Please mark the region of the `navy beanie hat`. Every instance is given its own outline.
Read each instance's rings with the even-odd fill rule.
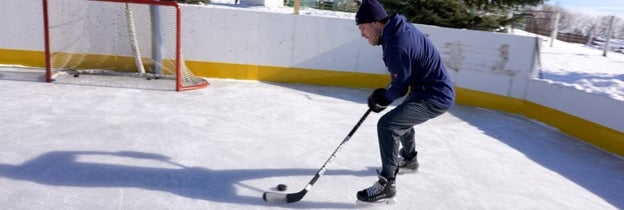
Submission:
[[[357,12],[355,17],[356,25],[378,21],[380,21],[384,19],[388,16],[385,10],[381,4],[375,0],[363,0]]]

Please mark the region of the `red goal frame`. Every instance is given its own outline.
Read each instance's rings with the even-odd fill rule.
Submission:
[[[176,49],[175,48],[176,64],[176,91],[180,91],[198,89],[208,86],[209,82],[202,83],[198,85],[184,87],[181,83],[181,70],[182,66],[181,64],[182,60],[181,51],[181,11],[180,7],[178,3],[174,1],[143,0],[82,0],[85,1],[94,1],[107,2],[128,3],[138,4],[153,5],[157,5],[170,6],[175,8],[176,12],[176,39],[175,43]],[[43,8],[44,30],[45,55],[46,75],[46,82],[52,82],[51,58],[50,51],[50,44],[48,14],[48,0],[42,0]]]

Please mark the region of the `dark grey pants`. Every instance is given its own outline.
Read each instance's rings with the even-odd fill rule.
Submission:
[[[439,107],[429,102],[421,101],[423,100],[408,95],[402,103],[382,116],[378,122],[377,127],[379,146],[382,164],[382,168],[381,175],[389,179],[395,179],[395,175],[397,168],[397,159],[399,152],[399,147],[401,144],[406,152],[415,151],[414,126],[445,113],[448,109]]]

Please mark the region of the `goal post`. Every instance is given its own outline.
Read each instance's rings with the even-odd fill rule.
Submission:
[[[113,86],[164,89],[174,89],[178,91],[196,89],[206,87],[209,83],[204,79],[197,76],[186,66],[181,52],[181,9],[177,2],[173,1],[143,0],[43,0],[45,42],[46,82],[90,84],[106,86]]]
[[[152,38],[153,36],[152,43],[152,56],[155,61],[152,67],[156,75],[162,75],[162,64],[161,66],[162,58],[161,53],[163,44],[162,35],[160,24],[161,24],[160,17],[160,12],[158,6],[150,5],[150,12],[152,23]]]

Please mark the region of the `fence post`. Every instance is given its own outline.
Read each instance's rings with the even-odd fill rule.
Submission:
[[[608,56],[607,55],[607,51],[608,51],[611,38],[612,34],[614,18],[614,15],[612,15],[609,22],[609,25],[606,36],[606,41],[604,45],[603,54],[604,57]]]
[[[293,6],[294,10],[294,14],[296,15],[300,14],[299,13],[300,0],[294,0],[294,4]]]
[[[551,39],[550,46],[551,48],[553,45],[554,40],[557,38],[558,32],[558,27],[560,19],[560,13],[558,10],[555,15],[555,18],[551,35]]]

